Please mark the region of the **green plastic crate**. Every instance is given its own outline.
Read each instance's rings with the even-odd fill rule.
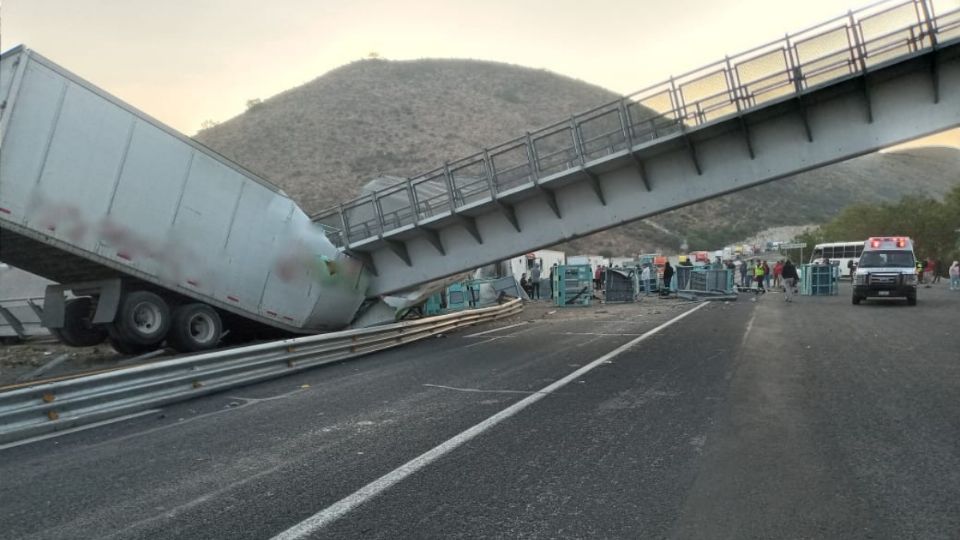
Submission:
[[[554,300],[556,305],[562,307],[589,306],[593,296],[593,274],[590,265],[564,265],[558,266],[554,274]]]

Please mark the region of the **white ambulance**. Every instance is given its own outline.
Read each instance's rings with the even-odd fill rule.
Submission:
[[[864,299],[905,298],[909,306],[917,305],[917,286],[916,263],[911,238],[894,235],[893,237],[871,237],[864,242],[864,248],[853,276],[853,291],[852,302],[855,306]]]

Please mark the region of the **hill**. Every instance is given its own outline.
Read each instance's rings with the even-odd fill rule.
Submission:
[[[310,213],[357,195],[362,184],[379,175],[413,176],[442,164],[618,97],[604,88],[542,70],[486,61],[448,60],[388,61],[379,59],[358,61],[335,69],[312,81],[260,102],[254,102],[247,112],[197,134],[196,139],[280,185]],[[932,148],[866,156],[658,216],[651,222],[637,222],[571,242],[563,247],[571,252],[633,253],[658,248],[675,250],[686,237],[692,248],[707,248],[743,238],[769,226],[801,224],[825,220],[850,203],[899,199],[906,192],[940,196],[952,185],[960,182],[960,149]]]

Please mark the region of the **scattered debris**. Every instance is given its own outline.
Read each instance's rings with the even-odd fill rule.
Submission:
[[[721,301],[728,302],[737,300],[737,295],[729,293],[717,291],[682,290],[677,292],[677,296],[682,299],[698,301]]]
[[[45,373],[56,367],[71,357],[71,354],[67,353],[63,353],[52,360],[42,365],[37,369],[31,372],[21,376],[16,379],[17,382],[22,382],[36,379]],[[52,354],[49,352],[44,352],[44,356]]]

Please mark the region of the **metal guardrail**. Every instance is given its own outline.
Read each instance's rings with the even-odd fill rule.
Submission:
[[[417,225],[438,215],[452,214],[480,201],[496,199],[508,192],[532,189],[545,178],[574,171],[620,151],[647,144],[744,113],[774,101],[799,97],[811,89],[865,74],[874,67],[960,38],[960,9],[955,0],[883,0],[834,19],[676,77],[507,142],[453,162],[390,187],[340,204],[311,217],[330,231],[328,238],[339,247],[348,248],[408,225]]]
[[[522,311],[522,300],[516,299],[501,305],[424,319],[365,329],[351,330],[298,338],[191,356],[67,380],[0,392],[0,444],[118,417],[147,409],[290,374],[412,342],[462,327],[512,316]]]

